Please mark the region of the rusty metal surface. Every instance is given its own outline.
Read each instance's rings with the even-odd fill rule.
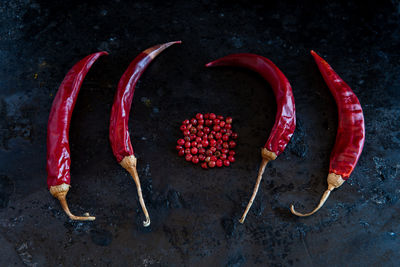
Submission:
[[[380,5],[348,3],[326,3],[268,4],[222,1],[129,3],[125,1],[101,1],[58,3],[54,1],[1,1],[0,8],[0,214],[0,266],[59,266],[281,266],[394,266],[398,263],[400,240],[399,194],[400,124],[399,1],[381,1]],[[68,198],[71,210],[77,214],[89,212],[97,217],[96,222],[86,223],[69,221],[46,188],[46,126],[52,100],[65,74],[74,63],[88,54],[100,50],[107,50],[111,54],[96,63],[85,80],[73,115],[70,136],[72,156],[72,186]],[[311,218],[296,218],[287,210],[292,202],[301,211],[311,210],[325,191],[330,152],[334,143],[337,120],[335,104],[309,52],[311,48],[320,53],[353,89],[362,104],[366,121],[366,141],[364,151],[350,180],[332,194],[325,206]],[[296,102],[298,125],[293,138],[285,152],[267,167],[258,195],[244,225],[237,223],[252,192],[260,159],[259,149],[265,142],[274,121],[276,105],[271,87],[257,75],[244,70],[227,68],[206,69],[203,64],[227,54],[238,52],[256,53],[271,59],[285,74],[291,83]],[[169,49],[156,59],[142,77],[136,91],[130,121],[131,136],[138,159],[138,170],[142,181],[144,197],[152,219],[151,228],[142,228],[143,217],[133,181],[113,158],[108,139],[110,109],[118,80],[131,60],[141,51],[155,44],[182,39],[183,44]],[[177,156],[175,148],[180,122],[196,113],[209,111],[234,117],[234,127],[239,134],[236,162],[229,168],[205,171],[186,162]]]

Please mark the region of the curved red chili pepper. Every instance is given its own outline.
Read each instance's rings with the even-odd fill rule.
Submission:
[[[268,139],[264,147],[261,151],[262,160],[259,171],[256,184],[252,196],[240,221],[242,223],[243,223],[256,195],[267,163],[271,160],[275,160],[278,155],[282,153],[290,140],[296,127],[295,104],[291,87],[289,82],[279,68],[268,59],[259,55],[243,53],[230,55],[206,64],[207,67],[220,66],[234,66],[243,67],[254,71],[260,74],[263,78],[269,82],[275,94],[277,105],[277,110],[275,122]]]
[[[328,184],[328,188],[323,195],[319,204],[312,212],[306,214],[302,214],[295,211],[292,204],[291,209],[292,213],[298,216],[310,216],[321,208],[329,196],[332,190],[339,187],[347,180],[354,169],[361,154],[364,145],[365,137],[365,133],[364,118],[362,108],[358,99],[351,89],[339,76],[331,67],[328,63],[313,51],[310,51],[317,65],[336,102],[338,110],[338,126],[335,144],[330,157],[330,163],[329,174],[327,180]]]
[[[72,67],[65,77],[58,90],[53,102],[49,117],[47,133],[47,171],[48,175],[47,182],[50,193],[56,198],[58,198],[66,214],[73,220],[93,220],[96,218],[90,216],[80,217],[73,215],[70,211],[67,204],[66,198],[70,185],[70,163],[71,165],[69,142],[69,132],[70,122],[72,114],[80,88],[86,75],[91,67],[98,58],[103,55],[108,55],[108,52],[99,52],[90,55],[81,60]]]
[[[147,220],[142,223],[146,227],[150,225],[150,218],[143,199],[140,182],[136,168],[136,158],[133,151],[130,139],[128,127],[129,116],[135,88],[135,86],[140,77],[154,58],[167,48],[174,44],[181,43],[181,41],[176,41],[154,46],[145,50],[141,53],[132,61],[127,69],[120,79],[112,108],[110,123],[109,136],[113,153],[117,160],[132,176],[136,184],[140,203]]]

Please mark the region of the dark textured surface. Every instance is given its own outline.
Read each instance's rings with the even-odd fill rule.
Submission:
[[[0,265],[57,266],[124,266],[255,266],[344,266],[396,266],[400,257],[400,180],[400,119],[400,2],[379,1],[379,5],[348,3],[330,3],[266,4],[224,1],[218,4],[206,0],[197,2],[129,3],[122,1],[62,1],[1,1],[0,8],[0,240]],[[88,211],[98,217],[94,223],[82,223],[69,221],[46,187],[46,123],[53,98],[66,72],[79,59],[97,50],[107,50],[111,54],[96,63],[85,80],[73,115],[70,136],[72,156],[72,187],[68,198],[71,210],[78,215]],[[288,207],[293,202],[301,212],[313,209],[325,189],[330,152],[334,143],[337,120],[335,104],[309,52],[310,48],[319,52],[354,90],[364,109],[367,136],[363,154],[349,181],[333,193],[323,209],[310,218],[296,218],[289,213]],[[268,57],[284,72],[292,85],[296,102],[298,126],[290,145],[282,155],[268,166],[255,203],[244,225],[237,223],[251,194],[260,160],[259,149],[265,142],[274,120],[276,106],[271,88],[259,76],[243,70],[226,68],[206,69],[203,64],[222,56],[238,52],[252,52]],[[137,87],[130,123],[133,145],[138,157],[138,165],[145,198],[152,220],[151,228],[142,228],[143,215],[138,202],[134,183],[113,157],[108,140],[109,115],[117,82],[131,60],[141,51],[153,44],[182,39],[183,45],[168,48],[148,69]],[[237,162],[229,168],[204,171],[185,162],[174,150],[181,120],[200,112],[210,111],[232,116],[239,135]]]

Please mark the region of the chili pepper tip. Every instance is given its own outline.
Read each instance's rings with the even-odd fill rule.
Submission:
[[[314,50],[311,50],[310,52],[314,59],[314,60],[321,61],[325,62],[325,60],[320,57]]]
[[[205,67],[213,67],[213,64],[217,61],[214,61],[210,62],[206,64],[205,63]]]

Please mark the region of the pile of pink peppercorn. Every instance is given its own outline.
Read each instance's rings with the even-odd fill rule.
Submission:
[[[230,166],[235,160],[235,152],[233,149],[237,146],[235,141],[239,135],[232,131],[232,117],[225,117],[211,113],[202,114],[198,112],[194,118],[184,120],[180,128],[184,137],[178,140],[176,148],[178,152],[179,156],[185,156],[186,161],[196,164],[201,163],[201,167],[205,169],[217,167]]]

